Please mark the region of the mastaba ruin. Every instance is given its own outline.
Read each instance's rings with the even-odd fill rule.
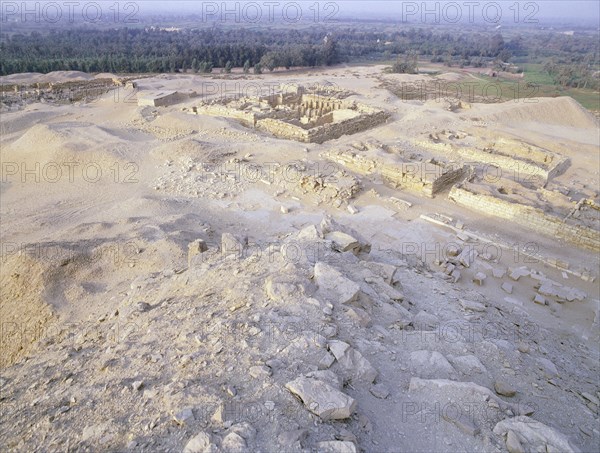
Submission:
[[[263,97],[246,97],[238,99],[223,99],[206,102],[191,109],[191,114],[219,116],[233,118],[245,125],[272,134],[277,137],[308,143],[321,143],[347,135],[354,134],[374,127],[385,122],[389,116],[386,112],[351,100],[347,100],[349,93],[341,90],[320,89],[308,94],[303,86],[295,89]]]

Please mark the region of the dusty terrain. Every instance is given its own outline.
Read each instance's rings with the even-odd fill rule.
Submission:
[[[1,281],[0,445],[3,451],[107,451],[532,452],[599,451],[599,374],[598,201],[600,146],[597,120],[570,98],[516,100],[501,104],[467,103],[452,99],[403,100],[384,87],[431,80],[431,76],[384,75],[381,66],[216,79],[189,75],[140,78],[135,89],[121,86],[90,100],[67,104],[28,101],[2,110]],[[263,90],[266,96],[281,84],[304,86],[319,95],[319,86],[333,86],[355,101],[390,114],[383,124],[319,144],[281,139],[231,118],[190,114],[202,101]],[[136,106],[139,92],[194,89],[199,95],[165,107]],[[91,80],[77,73],[52,75],[51,82]],[[38,75],[24,75],[5,84],[45,80]],[[427,168],[436,175],[414,179]],[[480,204],[469,205],[473,192]]]

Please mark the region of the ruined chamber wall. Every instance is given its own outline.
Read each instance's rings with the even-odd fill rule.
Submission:
[[[494,166],[504,171],[513,176],[516,180],[538,184],[544,186],[554,177],[564,172],[570,166],[570,160],[562,156],[552,153],[547,153],[536,152],[531,154],[525,153],[519,157],[505,155],[500,152],[493,153],[473,148],[456,146],[444,143],[434,143],[423,141],[419,141],[415,144],[431,151],[438,152],[446,156],[458,156],[462,159],[469,162],[476,162]],[[534,157],[542,160],[542,162],[532,161]]]
[[[378,174],[394,187],[411,191],[432,198],[438,193],[466,178],[469,172],[467,167],[448,169],[432,163],[413,162],[392,164],[380,162],[376,160],[361,156],[351,152],[340,152],[324,152],[323,157],[338,163],[355,172],[363,175]]]
[[[458,204],[482,213],[509,220],[514,223],[531,229],[539,233],[552,237],[558,238],[582,248],[596,252],[600,252],[600,231],[581,225],[568,223],[557,217],[549,215],[539,209],[507,201],[485,194],[476,193],[460,186],[456,186],[450,190],[449,198]]]
[[[323,143],[326,141],[338,138],[344,135],[348,135],[363,131],[377,126],[386,121],[388,116],[385,112],[377,111],[376,113],[365,115],[364,114],[335,123],[329,123],[307,129],[301,127],[282,120],[270,118],[259,119],[256,123],[256,127],[260,130],[268,132],[278,137],[310,143]]]

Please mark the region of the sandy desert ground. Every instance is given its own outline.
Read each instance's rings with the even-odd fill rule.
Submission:
[[[501,193],[558,218],[591,199],[586,227],[598,232],[599,140],[598,120],[570,98],[520,99],[501,104],[465,103],[454,110],[449,100],[403,100],[387,88],[433,77],[384,74],[380,65],[220,78],[191,75],[163,75],[138,79],[138,91],[121,87],[91,101],[64,105],[40,102],[2,111],[0,143],[2,150],[1,221],[2,246],[1,297],[0,442],[4,451],[180,451],[456,452],[599,451],[598,251],[537,231],[522,221],[490,216],[449,199],[450,187],[430,197],[389,184],[379,174],[358,172],[331,158],[332,153],[350,152],[393,165],[404,158],[421,166],[441,158],[425,145],[431,135],[483,150],[490,143],[525,143],[567,159],[567,167],[535,188],[504,174]],[[284,140],[227,118],[189,114],[204,96],[165,107],[137,106],[137,95],[147,91],[192,90],[217,96],[279,85],[333,86],[348,91],[351,99],[389,113],[386,123],[320,144]],[[89,80],[90,75],[52,74],[52,81]],[[47,81],[30,73],[10,82]],[[485,186],[475,175],[468,184]],[[438,80],[453,80],[456,74],[444,74]]]

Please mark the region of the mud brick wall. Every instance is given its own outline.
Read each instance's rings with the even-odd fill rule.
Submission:
[[[435,195],[435,194],[445,190],[450,187],[463,180],[468,176],[469,172],[468,167],[463,167],[453,170],[445,171],[440,177],[433,181],[432,194]]]
[[[429,164],[429,170],[425,172],[421,171],[423,164],[419,162],[392,164],[383,163],[348,152],[329,152],[323,154],[324,157],[340,164],[354,172],[365,175],[374,174],[379,174],[390,184],[395,187],[412,191],[432,198],[435,194],[462,179],[466,178],[468,171],[468,167],[447,170],[442,167]],[[432,166],[436,167],[435,176],[430,178]]]
[[[326,141],[338,138],[344,135],[349,135],[363,131],[377,126],[385,122],[388,116],[385,112],[378,111],[377,113],[363,115],[345,120],[338,123],[333,123],[314,128],[309,130],[309,141],[313,143],[322,143]]]
[[[234,118],[240,121],[247,126],[254,127],[256,122],[256,115],[253,113],[229,108],[222,105],[204,105],[196,108],[195,114],[217,116]]]
[[[258,120],[256,124],[257,129],[268,132],[278,137],[304,142],[310,142],[310,139],[308,131],[299,126],[294,125],[277,119],[265,118],[264,119]]]
[[[523,182],[537,183],[543,186],[547,184],[552,175],[559,174],[558,170],[567,168],[569,164],[568,159],[563,159],[558,162],[558,169],[554,167],[550,169],[541,164],[531,162],[499,154],[489,153],[478,149],[463,147],[454,147],[448,144],[434,143],[419,141],[416,144],[430,150],[439,152],[447,156],[458,156],[462,159],[468,162],[475,162],[495,166],[506,172],[505,177],[514,179]]]
[[[348,134],[353,134],[370,128],[379,125],[387,119],[387,114],[383,112],[378,112],[371,115],[352,118],[338,123],[327,124],[309,129],[303,129],[302,127],[271,118],[265,118],[257,121],[256,126],[258,129],[269,132],[278,137],[295,140],[303,142],[318,143],[322,143],[328,140],[335,139]]]
[[[531,229],[536,232],[552,237],[558,238],[582,248],[598,252],[600,251],[600,231],[595,230],[581,225],[567,224],[560,218],[546,214],[542,210],[510,202],[488,195],[474,193],[462,187],[457,186],[450,191],[449,198],[458,204],[482,213],[509,220],[514,223]]]

